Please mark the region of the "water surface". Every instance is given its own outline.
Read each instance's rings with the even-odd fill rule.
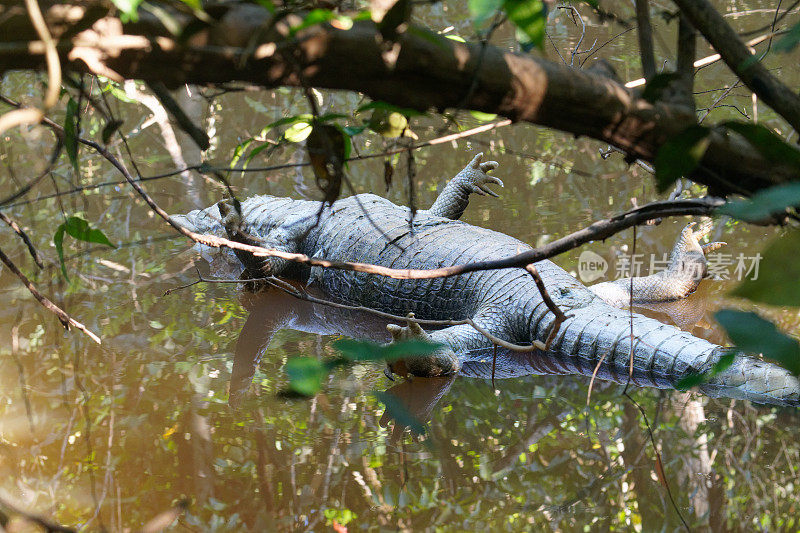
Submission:
[[[235,285],[195,284],[165,296],[163,291],[196,281],[195,254],[122,183],[46,199],[57,192],[122,178],[90,151],[80,152],[81,176],[76,176],[64,156],[52,174],[7,213],[25,224],[49,264],[37,273],[20,243],[5,229],[3,247],[46,293],[104,339],[99,347],[77,332],[65,334],[55,318],[45,312],[5,268],[0,275],[0,426],[0,496],[63,523],[93,530],[134,528],[182,501],[188,506],[176,530],[329,530],[336,523],[353,530],[677,529],[681,524],[669,497],[690,526],[737,529],[798,529],[796,492],[800,463],[797,412],[684,393],[633,388],[630,393],[645,411],[666,475],[662,481],[643,417],[616,384],[597,380],[587,408],[588,377],[534,375],[495,380],[477,377],[389,382],[378,363],[334,370],[314,399],[286,399],[285,361],[292,356],[332,357],[331,342],[342,335],[381,336],[384,324],[371,318],[317,308],[279,294],[244,296]],[[464,218],[467,222],[503,231],[535,246],[604,218],[657,198],[649,172],[612,154],[603,159],[607,146],[521,123],[453,143],[415,151],[417,204],[424,208],[478,150],[501,162],[497,173],[506,183],[501,199],[475,198]],[[236,146],[288,110],[306,112],[299,91],[231,93],[208,100],[192,95],[180,94],[190,111],[215,137],[205,160],[227,166]],[[144,108],[115,101],[141,172],[147,177],[200,161],[201,153],[178,132],[179,153],[169,153],[163,132]],[[721,306],[751,307],[725,296],[736,280],[707,280],[685,309],[646,311],[717,343],[726,341],[711,315]],[[42,170],[53,141],[45,129],[7,133],[1,148],[3,191],[10,191]],[[179,214],[221,199],[224,190],[208,177],[190,173],[148,182],[145,187],[167,211]],[[231,183],[242,196],[260,193],[315,198],[315,181],[306,167],[230,174]],[[384,158],[353,162],[348,171],[355,189],[408,203],[405,159],[388,159],[396,170],[388,191],[384,182]],[[112,249],[66,241],[68,282],[60,275],[51,236],[64,217],[79,213],[120,246]],[[763,251],[776,230],[718,221],[713,238],[730,243],[724,252],[734,258]],[[639,77],[635,32],[627,32],[591,56],[608,58],[624,80]],[[638,229],[636,251],[648,257],[667,253],[686,218]],[[632,251],[631,231],[555,258],[565,270],[576,272],[580,250],[593,250],[609,262],[613,275],[620,254]],[[698,108],[709,107],[733,78],[722,64],[705,68],[698,82]],[[389,390],[427,427],[423,438],[391,420],[375,393]],[[424,19],[438,30],[455,23],[454,33],[470,36],[470,21],[453,2],[431,6]],[[729,19],[744,30],[769,23],[773,14],[758,2],[730,2]],[[548,30],[567,63],[579,33],[563,13],[553,18]],[[2,80],[2,93],[22,100],[39,94],[41,78],[12,73]],[[738,89],[710,117],[719,121],[754,113],[748,92]],[[251,168],[303,161],[303,151],[287,145],[252,160]],[[625,30],[618,25],[598,26],[590,20],[582,50],[597,39],[596,47]],[[261,354],[252,379],[231,380],[237,354]],[[796,334],[800,318],[796,310],[759,308],[786,331]],[[361,100],[353,94],[324,94],[324,109],[353,110]],[[358,153],[377,153],[393,144],[371,133],[356,140]],[[412,129],[423,139],[434,138],[444,122],[431,118],[412,121]],[[667,56],[675,28],[659,21],[658,54]],[[759,120],[779,129],[784,126],[761,105]],[[495,42],[509,46],[514,35],[500,30]],[[457,117],[464,128],[479,122],[464,112]],[[768,56],[772,68],[795,63]],[[118,142],[111,150],[127,160]],[[545,54],[559,60],[551,45]]]

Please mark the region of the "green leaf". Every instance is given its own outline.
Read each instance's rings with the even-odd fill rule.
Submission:
[[[128,103],[138,103],[133,98],[128,97],[124,90],[119,87],[114,81],[106,79],[101,77],[101,81],[105,81],[106,82],[103,88],[103,92],[108,92],[117,99],[123,102]]]
[[[108,144],[114,134],[124,122],[118,119],[114,119],[107,122],[102,131],[101,137],[104,144]]]
[[[67,234],[78,240],[93,243],[105,245],[116,248],[109,240],[101,230],[91,228],[87,221],[77,216],[70,216],[63,225]]]
[[[339,119],[348,118],[348,116],[340,113],[330,113],[319,116],[316,121],[323,123]]]
[[[284,138],[288,141],[294,143],[302,142],[304,140],[311,134],[313,128],[311,124],[307,122],[298,122],[287,129],[284,133]]]
[[[352,144],[351,135],[346,127],[337,124],[333,126],[342,134],[342,139],[344,144],[343,155],[343,162],[346,167],[347,161],[351,155],[352,149]]]
[[[313,116],[310,114],[300,114],[292,116],[283,118],[269,124],[266,127],[267,130],[277,127],[289,124],[295,124],[301,122],[309,124],[313,120]]]
[[[735,296],[746,298],[752,301],[771,305],[800,307],[800,261],[798,261],[798,251],[800,251],[800,231],[792,230],[774,240],[770,246],[763,252],[763,256],[758,266],[761,274],[753,279],[746,279],[730,293]]]
[[[476,119],[483,122],[488,122],[496,119],[498,115],[496,114],[480,112],[481,111],[470,111],[470,114]]]
[[[78,160],[78,135],[76,129],[76,118],[78,110],[77,102],[70,97],[66,107],[66,112],[64,125],[65,143],[65,150],[76,173],[79,173]]]
[[[422,357],[431,355],[442,348],[442,344],[432,342],[420,339],[412,339],[408,340],[395,342],[382,347],[382,353],[383,359],[388,361],[402,359],[410,357]]]
[[[120,11],[120,19],[123,23],[134,22],[138,22],[138,14],[137,12],[138,8],[142,2],[142,0],[112,0],[112,2]]]
[[[678,381],[674,387],[682,392],[706,382],[726,369],[731,366],[736,356],[735,351],[729,351],[720,357],[720,358],[707,373],[692,373]]]
[[[800,183],[790,183],[769,188],[758,192],[749,199],[729,202],[719,208],[717,212],[748,222],[755,222],[767,219],[773,215],[783,213],[787,207],[800,206]]]
[[[408,126],[408,120],[405,115],[397,112],[393,112],[383,109],[374,109],[372,114],[367,124],[371,130],[387,138],[394,138],[402,136]]]
[[[775,43],[773,47],[775,51],[786,53],[794,49],[800,41],[800,22],[791,28],[788,33]]]
[[[771,322],[752,312],[737,311],[729,309],[722,309],[715,314],[715,318],[724,328],[735,345],[742,351],[753,353],[761,353],[765,358],[773,361],[785,368],[795,375],[800,375],[800,345],[797,340],[783,333]]]
[[[285,370],[289,379],[289,383],[290,389],[299,394],[306,396],[313,396],[321,390],[323,381],[327,374],[329,369],[326,364],[318,359],[310,357],[292,357],[287,360]]]
[[[413,25],[407,29],[407,33],[420,38],[444,50],[448,49],[448,45],[446,39],[441,34],[433,32],[428,29]]]
[[[348,17],[339,15],[328,9],[314,9],[307,14],[300,24],[291,28],[289,32],[290,37],[292,37],[302,30],[316,25],[328,22],[335,19],[341,22],[344,27],[348,26],[352,27],[352,19]]]
[[[233,156],[230,163],[229,168],[234,168],[245,152],[249,146],[254,141],[253,137],[245,140],[240,143],[235,147]]]
[[[501,9],[504,0],[468,0],[467,6],[471,17],[475,26],[479,26],[488,20],[492,16]]]
[[[64,260],[63,247],[63,239],[65,232],[65,225],[61,224],[58,228],[53,238],[59,260],[62,273],[65,279],[69,282],[69,278],[67,274]]]
[[[689,173],[696,168],[703,156],[709,144],[709,128],[696,125],[692,125],[676,135],[670,138],[659,148],[655,158],[656,171],[655,175],[658,191],[662,192],[669,188],[676,180]]]
[[[359,126],[345,126],[343,129],[346,134],[351,137],[359,134],[363,132],[367,127],[366,125],[361,125]]]
[[[760,124],[736,122],[731,121],[720,124],[721,127],[734,131],[742,136],[768,160],[773,163],[789,165],[800,169],[800,151],[794,148],[769,129]]]
[[[71,216],[67,220],[58,227],[54,235],[54,242],[59,259],[62,272],[65,278],[69,280],[67,275],[64,261],[63,246],[63,239],[65,233],[78,240],[86,242],[101,244],[116,248],[108,239],[101,230],[91,228],[87,221],[77,216]]]
[[[385,405],[387,414],[399,424],[408,427],[414,434],[423,435],[427,433],[427,429],[424,423],[412,414],[399,398],[388,392],[376,391],[373,393],[377,399]]]
[[[529,40],[529,42],[539,48],[543,48],[546,20],[546,13],[544,3],[539,0],[504,0],[503,7],[509,19]]]
[[[429,356],[441,348],[440,344],[433,343],[419,339],[414,339],[396,342],[388,345],[382,345],[368,341],[349,339],[342,339],[334,342],[333,347],[342,354],[344,358],[354,362],[377,361],[393,361],[409,357]]]
[[[264,143],[250,151],[246,158],[244,163],[243,168],[247,168],[250,162],[260,153],[266,149],[271,148],[269,147],[275,146],[268,143]]]
[[[269,12],[274,14],[276,10],[275,6],[271,0],[255,0],[258,4],[267,9]]]
[[[202,10],[202,4],[201,0],[180,0],[180,1],[194,10],[198,11]]]

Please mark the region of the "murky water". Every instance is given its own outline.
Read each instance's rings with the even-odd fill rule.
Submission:
[[[377,363],[333,371],[312,400],[285,398],[287,379],[283,366],[289,356],[333,356],[331,341],[341,335],[379,338],[385,325],[374,319],[299,302],[277,291],[257,296],[242,295],[235,285],[195,284],[165,295],[163,291],[196,281],[193,252],[122,183],[47,199],[51,194],[122,178],[90,151],[81,151],[81,176],[75,176],[65,156],[35,189],[6,213],[23,222],[48,264],[37,272],[20,244],[5,228],[2,248],[58,303],[104,339],[99,347],[77,332],[66,334],[52,315],[46,313],[5,268],[0,280],[0,486],[0,497],[63,523],[93,530],[135,528],[181,502],[187,506],[175,528],[197,530],[329,530],[337,524],[352,530],[524,530],[676,529],[681,524],[671,499],[690,526],[736,529],[798,530],[798,412],[674,392],[635,388],[631,393],[646,413],[663,463],[662,479],[642,415],[614,383],[596,381],[587,408],[587,377],[533,375],[492,381],[484,376],[390,383]],[[463,219],[538,245],[657,197],[649,173],[614,154],[602,160],[603,145],[527,125],[515,125],[463,140],[416,151],[418,205],[427,208],[443,185],[479,150],[501,163],[497,173],[506,183],[501,199],[475,198]],[[215,136],[206,160],[224,167],[239,142],[254,135],[286,109],[306,111],[299,91],[232,93],[205,101],[194,90],[188,108]],[[719,222],[713,238],[728,242],[727,280],[706,281],[685,307],[645,311],[715,342],[725,341],[711,314],[721,306],[749,307],[724,295],[735,285],[737,259],[762,252],[775,230]],[[164,133],[144,108],[115,101],[140,172],[147,177],[201,161],[196,147],[177,132],[179,152],[169,153]],[[2,140],[2,191],[11,191],[43,170],[52,142],[49,131],[37,127]],[[224,192],[213,180],[191,173],[144,184],[166,210],[176,214],[214,203]],[[298,197],[315,195],[314,181],[306,168],[234,173],[230,179],[242,196],[261,193]],[[120,245],[115,250],[65,240],[69,283],[60,275],[52,236],[63,214],[83,216]],[[404,160],[392,161],[397,171],[387,192],[382,157],[352,163],[348,173],[357,191],[384,194],[400,204],[408,201]],[[580,250],[592,250],[609,262],[609,277],[633,244],[630,231],[554,259],[565,269],[576,272]],[[651,255],[661,259],[687,219],[639,229],[636,247],[648,268]],[[624,80],[639,77],[634,32],[628,32],[595,53],[610,60]],[[386,415],[377,395],[389,389],[426,427],[426,437],[416,436]],[[426,20],[438,29],[459,20],[453,32],[469,36],[469,21],[451,3],[432,6]],[[740,29],[757,28],[773,19],[767,5],[731,1],[730,14],[755,9],[755,14],[729,17]],[[571,20],[562,14],[549,24],[550,34],[567,63],[578,34]],[[20,100],[39,93],[39,79],[16,73],[3,79],[1,93]],[[697,91],[720,89],[734,81],[722,64],[703,69]],[[250,162],[252,168],[302,161],[303,153],[288,145]],[[582,47],[599,46],[625,29],[590,24]],[[790,332],[797,332],[800,319],[796,310],[758,309]],[[323,94],[323,108],[338,111],[354,109],[360,100],[349,94]],[[392,143],[366,134],[355,143],[359,154],[378,153]],[[442,121],[421,118],[411,128],[424,139],[436,137]],[[674,27],[659,21],[659,54],[672,49]],[[742,88],[724,101],[752,115],[752,100]],[[714,109],[708,120],[742,117],[736,109]],[[698,93],[698,108],[709,107],[721,91]],[[758,120],[780,128],[773,115],[761,107]],[[794,64],[783,57],[769,59],[771,66]],[[112,144],[112,151],[129,162],[122,145]],[[465,112],[457,117],[465,126],[477,122]],[[497,43],[507,43],[513,35],[500,33]],[[549,44],[546,55],[559,59]]]

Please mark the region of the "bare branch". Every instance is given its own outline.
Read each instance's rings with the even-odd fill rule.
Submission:
[[[98,344],[101,344],[101,339],[95,334],[89,330],[81,323],[75,320],[69,315],[55,304],[39,292],[29,279],[25,276],[7,256],[0,248],[0,259],[22,282],[40,304],[51,312],[55,314],[64,327],[69,331],[70,325],[83,332]]]
[[[200,149],[204,151],[209,149],[210,141],[206,132],[196,125],[190,119],[172,96],[166,86],[160,82],[152,82],[147,85],[156,96],[163,106],[175,120],[180,128],[191,138]]]
[[[35,263],[39,268],[43,268],[44,265],[38,253],[29,237],[20,227],[15,221],[2,212],[0,212],[0,220],[4,221],[23,241],[26,245],[31,256]]]
[[[650,21],[649,6],[648,0],[636,0],[635,5],[636,9],[637,29],[642,69],[644,77],[648,81],[654,77],[656,73],[656,68],[654,50],[652,26]]]
[[[718,11],[706,0],[673,0],[692,24],[708,41],[717,51],[728,66],[744,83],[752,91],[763,101],[785,119],[795,130],[800,131],[800,96],[772,75],[765,66],[755,59],[749,49]]]
[[[164,82],[168,87],[186,83],[209,84],[243,81],[267,87],[302,86],[297,67],[302,74],[303,82],[314,87],[360,91],[375,99],[418,109],[462,108],[500,114],[512,120],[526,121],[598,139],[621,148],[632,158],[652,161],[662,143],[696,121],[694,115],[683,106],[645,102],[609,78],[530,56],[520,56],[493,46],[482,47],[479,43],[460,43],[445,39],[435,42],[409,31],[399,36],[400,50],[396,63],[387,66],[375,37],[379,32],[373,23],[359,20],[347,31],[326,24],[316,25],[287,38],[290,17],[270,25],[272,14],[254,5],[230,5],[204,45],[174,41],[156,16],[143,12],[137,25],[121,25],[110,19],[107,33],[98,34],[101,25],[59,42],[65,67],[77,71],[91,71],[112,77]],[[693,172],[692,179],[722,191],[749,192],[800,178],[797,168],[768,161],[743,139],[714,132],[701,165]],[[37,54],[44,54],[44,43],[25,39],[31,30],[3,25],[0,30],[0,70],[36,67]],[[183,26],[192,23],[191,15],[177,13],[175,21]],[[477,84],[468,101],[463,100],[472,85]]]
[[[694,64],[696,53],[696,31],[687,17],[682,14],[679,17],[678,39],[677,46],[677,61],[676,72],[680,77],[678,81],[679,85],[679,94],[681,102],[687,105],[693,110],[695,108],[693,95],[694,73]]]
[[[539,273],[534,264],[528,264],[525,268],[532,276],[545,304],[554,315],[555,319],[552,325],[551,330],[547,337],[545,344],[545,350],[549,349],[559,330],[561,325],[570,315],[565,315],[558,306],[554,303],[549,294]]]

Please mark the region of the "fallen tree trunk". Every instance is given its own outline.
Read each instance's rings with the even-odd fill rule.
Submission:
[[[694,114],[688,108],[660,102],[649,103],[610,78],[529,55],[517,55],[496,47],[456,42],[412,28],[399,36],[396,44],[384,42],[373,22],[358,21],[349,29],[340,29],[326,23],[291,34],[291,27],[299,23],[297,16],[274,17],[267,10],[255,5],[236,5],[209,11],[214,20],[184,40],[175,39],[158,18],[142,11],[138,23],[122,24],[100,1],[50,5],[44,15],[55,38],[64,71],[91,72],[118,79],[139,79],[174,86],[186,83],[213,84],[241,81],[266,87],[303,86],[359,91],[375,99],[418,109],[460,108],[488,112],[608,142],[625,151],[631,159],[653,161],[659,147],[669,138],[696,122]],[[800,170],[768,161],[746,141],[733,134],[714,131],[702,162],[690,178],[721,192],[746,194],[780,183],[800,179]],[[0,71],[44,67],[44,43],[39,41],[24,12],[15,14],[13,5],[0,14]],[[199,22],[190,15],[175,13],[173,21],[183,28]]]

